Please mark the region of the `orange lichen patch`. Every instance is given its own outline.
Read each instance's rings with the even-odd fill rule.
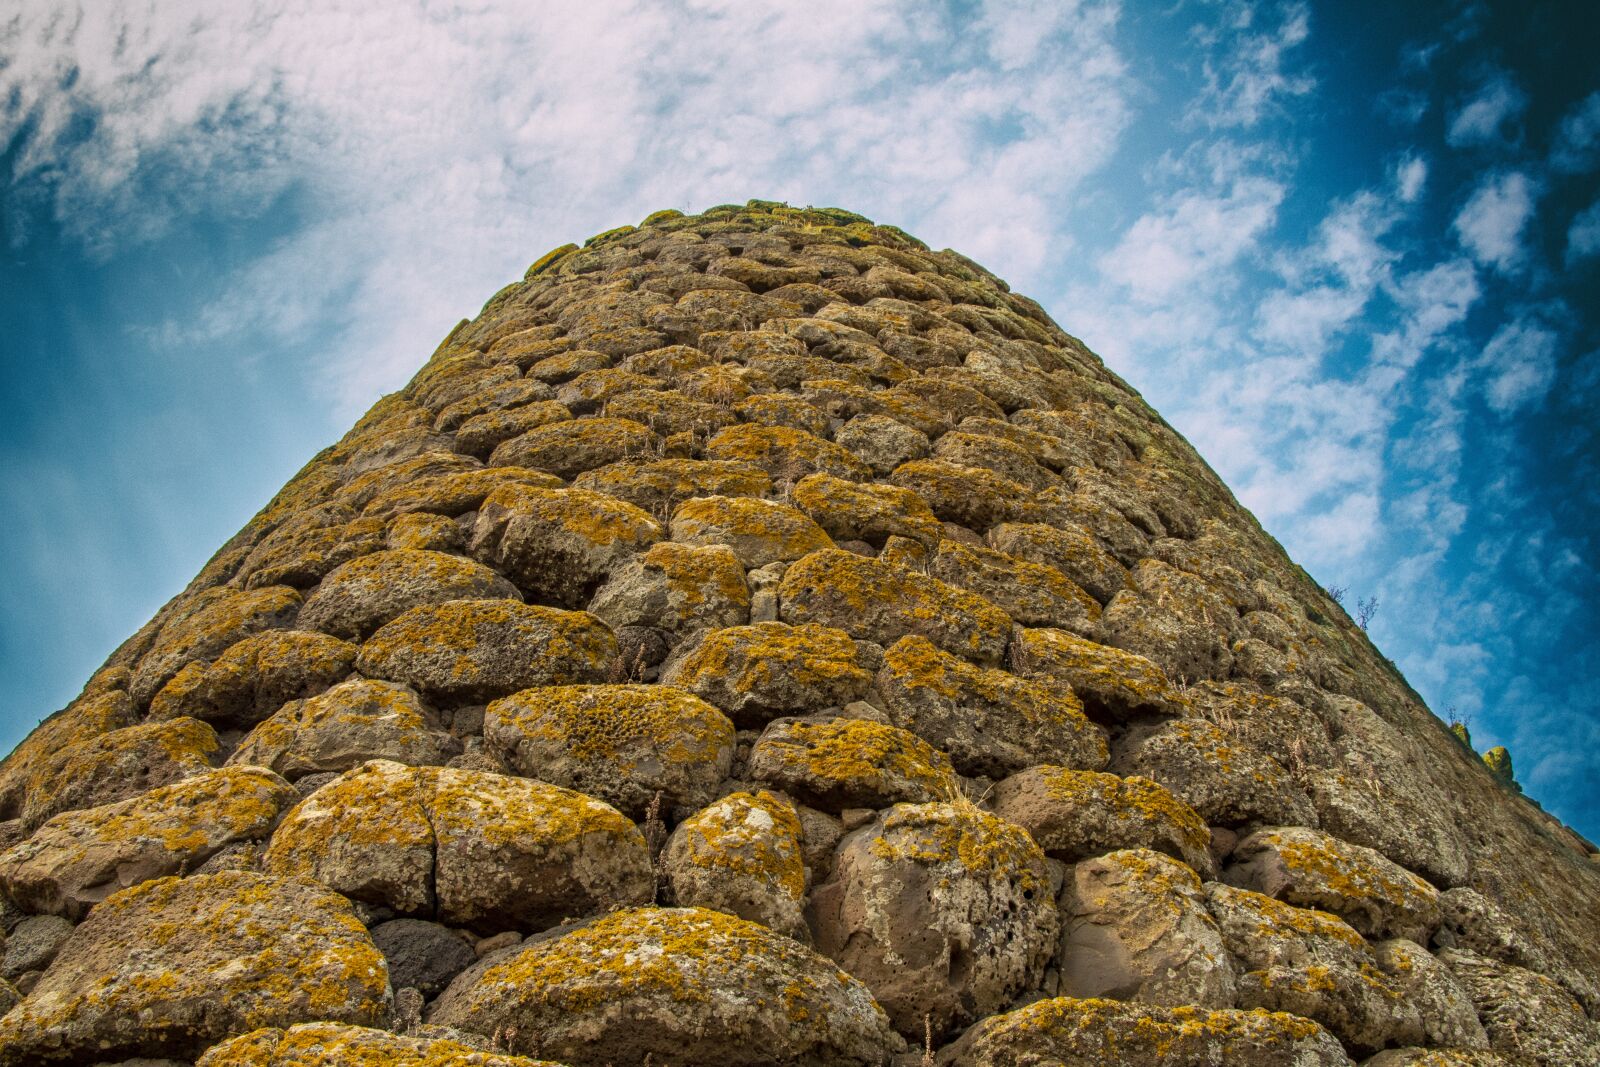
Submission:
[[[60,762],[62,755],[103,735],[132,724],[136,720],[132,701],[125,692],[113,689],[96,695],[82,697],[40,725],[0,763],[0,818],[9,819],[19,816],[30,781],[42,767]]]
[[[387,966],[347,901],[319,886],[244,872],[225,872],[214,875],[153,880],[116,893],[98,906],[63,949],[30,998],[0,1021],[0,1063],[13,1067],[65,1059],[77,1062],[151,1054],[189,1058],[230,1034],[313,1019],[375,1025],[385,1020],[388,1004]]]
[[[711,359],[702,350],[686,345],[671,345],[631,355],[620,364],[621,369],[648,376],[668,380],[711,363]]]
[[[368,676],[403,682],[446,699],[487,700],[536,685],[599,681],[617,654],[617,641],[606,626],[588,612],[574,612],[504,600],[456,601],[414,608],[382,627],[363,644],[357,667]]]
[[[179,718],[162,722],[149,722],[127,727],[86,739],[39,762],[27,783],[27,795],[21,814],[24,826],[37,827],[55,813],[119,800],[211,769],[221,745],[211,726],[191,718]]]
[[[990,546],[1016,558],[1053,567],[1077,584],[1104,605],[1131,579],[1126,569],[1104,549],[1089,531],[1075,524],[1054,526],[1041,523],[1007,523],[990,528],[986,538]]]
[[[941,543],[929,566],[929,574],[986,598],[1006,612],[1021,625],[1062,627],[1087,634],[1101,615],[1100,605],[1056,568],[1015,558],[994,550],[970,546],[947,540]]]
[[[595,795],[640,818],[658,795],[669,807],[703,805],[730,768],[736,739],[733,724],[716,708],[685,691],[666,685],[610,685],[531,688],[489,704],[484,721],[484,740],[489,750],[519,773]]]
[[[960,466],[938,460],[915,460],[901,465],[891,476],[892,484],[916,492],[939,519],[958,524],[981,534],[992,526],[1021,517],[1028,509],[1033,493],[1021,484],[984,469]]]
[[[575,487],[594,490],[625,501],[665,519],[680,502],[695,496],[764,496],[772,490],[772,480],[763,470],[749,464],[728,461],[665,459],[655,461],[618,463],[582,474],[574,482]]]
[[[284,1029],[275,1028],[256,1030],[213,1047],[196,1062],[196,1067],[558,1067],[562,1065],[506,1054],[487,1052],[449,1039],[406,1036],[383,1030],[330,1023],[307,1023]]]
[[[738,421],[734,415],[719,405],[691,398],[678,392],[647,390],[636,390],[613,397],[605,405],[606,416],[633,420],[664,436],[688,432],[704,439]]]
[[[1213,883],[1207,891],[1227,901],[1228,915],[1248,923],[1247,939],[1251,940],[1292,942],[1328,940],[1366,954],[1367,944],[1360,934],[1338,916],[1325,911],[1294,906],[1257,892]]]
[[[383,547],[385,521],[376,517],[356,518],[348,508],[333,506],[302,512],[289,518],[251,550],[239,568],[245,587],[251,589],[282,585],[308,587],[316,584],[324,574],[344,562]]]
[[[1192,1006],[1168,1007],[1106,1000],[1063,997],[1039,1001],[1018,1010],[988,1018],[964,1035],[945,1057],[952,1067],[994,1067],[1036,1059],[1040,1061],[1113,1064],[1156,1063],[1195,1067],[1231,1062],[1292,1063],[1315,1067],[1333,1067],[1349,1061],[1339,1043],[1318,1024],[1293,1014],[1260,1010],[1211,1010]]]
[[[244,591],[220,587],[204,590],[193,597],[161,628],[150,651],[141,659],[134,673],[130,691],[136,703],[143,706],[187,661],[210,658],[252,633],[289,626],[301,605],[301,594],[287,587],[275,586]]]
[[[566,406],[554,400],[546,400],[527,404],[506,410],[490,411],[473,417],[465,421],[456,432],[456,448],[463,453],[480,458],[488,457],[501,444],[536,429],[556,423],[571,420],[572,414]]]
[[[111,893],[146,880],[191,870],[230,842],[265,839],[283,811],[299,798],[291,786],[272,772],[256,767],[236,767],[207,772],[115,803],[56,815],[25,841],[0,856],[0,882],[10,899],[28,911],[61,914],[76,920]]]
[[[775,890],[798,905],[805,896],[805,866],[801,846],[802,828],[792,803],[779,795],[763,790],[753,793],[740,791],[721,798],[683,822],[675,833],[670,851],[672,865],[684,864],[712,874],[718,881],[753,881],[762,888]],[[758,922],[759,917],[695,900],[679,903],[710,907]]]
[[[947,798],[959,793],[959,785],[947,756],[907,730],[869,720],[835,718],[816,721],[802,719],[782,720],[769,725],[750,753],[750,777],[790,793],[813,806],[835,812],[854,807],[879,808],[902,802],[916,803]]]
[[[1022,446],[1001,438],[957,430],[942,435],[934,447],[934,458],[953,465],[986,470],[1032,489],[1043,489],[1062,484],[1059,477],[1040,466],[1029,451]]]
[[[561,479],[537,470],[527,470],[522,467],[485,467],[479,470],[469,470],[411,482],[375,496],[366,506],[365,514],[386,518],[410,512],[431,512],[436,515],[462,515],[477,509],[494,490],[509,485],[521,485],[542,490],[558,490],[563,483]]]
[[[1064,630],[1041,628],[1019,630],[1012,653],[1019,673],[1056,678],[1069,684],[1078,696],[1109,717],[1121,719],[1143,712],[1175,714],[1185,703],[1159,667],[1144,657],[1091,642]]]
[[[746,568],[759,567],[772,562],[796,560],[813,551],[834,546],[818,524],[801,512],[775,502],[745,497],[697,497],[680,504],[672,516],[670,531],[674,541],[696,545],[726,545]]]
[[[818,472],[803,478],[793,489],[794,504],[837,541],[858,540],[880,545],[893,536],[907,537],[931,548],[938,543],[943,532],[939,521],[922,498],[912,490],[889,485],[855,482]]]
[[[946,650],[983,662],[996,663],[1003,657],[1012,626],[1009,616],[985,599],[932,578],[893,565],[837,549],[814,552],[788,567],[779,590],[782,617],[789,623],[819,623],[844,629],[857,638],[887,645],[910,633],[924,636]]]
[[[726,460],[747,463],[765,470],[775,481],[796,482],[810,473],[821,472],[852,480],[862,481],[871,478],[871,470],[866,464],[838,445],[802,431],[780,426],[741,424],[720,431],[708,442],[705,453],[708,459]]]
[[[656,447],[659,438],[646,427],[632,420],[607,418],[586,418],[553,423],[537,428],[501,444],[491,453],[490,465],[528,467],[549,472],[569,480],[582,473],[630,458],[649,455]]]
[[[545,357],[529,365],[526,374],[528,379],[551,385],[561,384],[584,374],[609,368],[612,363],[611,357],[603,353],[587,349],[567,349]]]
[[[458,744],[440,732],[409,687],[365,679],[353,679],[335,686],[319,696],[291,702],[254,728],[229,758],[229,765],[256,765],[268,768],[293,780],[311,773],[342,772],[373,758],[385,758],[408,764],[440,763],[460,749]]]
[[[662,681],[696,693],[734,718],[735,722],[761,722],[775,714],[846,704],[863,696],[872,685],[874,665],[864,648],[842,630],[818,625],[789,626],[775,621],[714,631],[704,637],[691,653],[670,666]]]

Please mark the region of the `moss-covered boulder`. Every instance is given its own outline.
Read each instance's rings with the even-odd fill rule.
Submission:
[[[446,1038],[408,1036],[368,1027],[318,1022],[283,1028],[263,1028],[231,1039],[212,1048],[197,1061],[196,1067],[361,1067],[382,1065],[386,1067],[559,1067],[563,1065],[488,1051]]]
[[[1000,777],[1043,761],[1079,769],[1098,769],[1106,764],[1108,753],[1105,732],[1085,718],[1081,704],[1067,685],[1047,680],[1024,679],[997,668],[980,667],[940,649],[925,637],[907,636],[888,648],[877,680],[892,722],[948,753],[955,768],[963,774]]]
[[[363,509],[363,514],[389,518],[412,513],[428,513],[452,518],[477,510],[489,495],[505,486],[552,489],[562,487],[562,479],[550,474],[520,467],[502,467],[490,466],[437,475],[399,484],[374,497]]]
[[[295,622],[300,629],[324,632],[343,639],[359,641],[386,622],[413,607],[466,599],[522,599],[516,586],[488,568],[455,555],[435,551],[385,550],[348,562],[328,574],[306,600]]]
[[[319,789],[289,813],[273,837],[263,861],[268,871],[318,880],[354,899],[391,908],[399,914],[434,916],[446,923],[485,930],[537,929],[650,897],[653,881],[643,837],[630,820],[597,799],[541,782],[483,772],[442,768],[412,768],[376,760]]]
[[[624,627],[647,627],[668,634],[674,644],[693,633],[742,625],[750,620],[751,596],[744,568],[731,548],[718,544],[697,546],[673,542],[660,542],[616,567],[589,602],[589,610],[616,631]]]
[[[1155,780],[1192,808],[1209,824],[1231,827],[1252,823],[1314,825],[1317,816],[1305,793],[1291,774],[1268,754],[1236,738],[1205,719],[1179,718],[1138,725],[1127,732],[1110,770],[1124,776],[1136,775]]]
[[[1209,912],[1200,877],[1186,865],[1147,848],[1117,850],[1077,864],[1069,873],[1061,898],[1062,936],[1057,960],[1061,994],[1080,998],[1099,997],[1173,1006],[1233,1007],[1235,996],[1236,971],[1217,924]]]
[[[685,689],[717,706],[739,726],[760,725],[779,715],[818,711],[859,700],[870,691],[883,654],[873,645],[855,640],[844,630],[813,624],[792,626],[775,621],[715,631],[704,636],[687,654],[669,663],[661,681]]]
[[[1024,831],[963,802],[896,806],[843,840],[831,878],[813,892],[809,915],[817,946],[871,988],[899,1032],[917,1040],[928,1027],[937,1039],[1004,1007],[1014,996],[1037,986],[1056,947],[1057,915],[1046,858]]]
[[[282,585],[240,591],[218,586],[196,594],[171,613],[157,633],[149,651],[142,656],[134,669],[129,689],[136,704],[142,707],[186,664],[195,660],[208,660],[244,638],[263,630],[288,628],[301,607],[301,594]]]
[[[1040,764],[997,783],[991,798],[995,813],[1027,830],[1046,853],[1070,863],[1119,849],[1146,848],[1169,855],[1208,877],[1214,874],[1208,827],[1198,814],[1162,786],[1146,778],[1077,770]]]
[[[21,817],[25,826],[36,827],[57,813],[115,802],[212,769],[220,754],[220,741],[211,726],[187,717],[158,722],[146,722],[94,736],[39,761],[29,779]]]
[[[745,497],[701,497],[691,499],[678,506],[672,517],[670,528],[673,541],[694,545],[721,545],[730,549],[746,569],[777,562],[792,562],[813,551],[832,547],[832,541],[812,519],[796,509],[771,501]]]
[[[358,653],[357,645],[325,634],[298,630],[273,630],[257,634],[235,643],[209,663],[193,662],[178,672],[152,699],[149,715],[154,721],[187,716],[223,727],[248,727],[266,718],[289,701],[315,695],[351,673]]]
[[[593,615],[503,600],[473,600],[414,608],[379,629],[362,645],[357,667],[366,675],[410,685],[425,694],[444,701],[486,701],[537,685],[583,683],[604,679],[617,657],[617,642],[609,629]]]
[[[76,921],[112,893],[148,880],[192,871],[225,846],[239,842],[262,840],[269,836],[283,812],[300,798],[280,776],[258,767],[237,767],[205,772],[122,801],[57,815],[28,838],[0,855],[0,886],[11,901],[30,912],[63,915]]]
[[[719,431],[706,445],[705,454],[708,459],[747,463],[763,470],[776,482],[797,482],[809,474],[820,472],[851,480],[865,480],[871,477],[871,469],[842,446],[802,431],[780,426],[741,424]]]
[[[510,954],[486,959],[460,976],[435,1004],[429,1021],[472,1031],[507,1034],[512,1051],[558,1058],[577,1067],[649,1061],[667,1067],[690,1067],[710,1063],[741,1067],[780,1063],[804,1067],[876,1067],[904,1048],[865,986],[804,946],[757,924],[709,910],[640,908],[620,911],[579,927],[537,939]]]
[[[838,541],[861,541],[880,546],[891,536],[905,537],[929,547],[937,544],[941,536],[940,522],[923,499],[911,490],[891,485],[861,483],[817,472],[804,478],[794,487],[793,496],[795,506],[813,519],[825,532]]]
[[[375,758],[413,765],[441,764],[460,752],[460,743],[442,729],[409,686],[375,680],[351,679],[315,697],[290,702],[251,731],[229,758],[230,765],[267,767],[291,780],[318,773],[343,772]]]
[[[1055,678],[1066,683],[1102,719],[1118,722],[1149,714],[1177,714],[1185,703],[1161,668],[1146,658],[1105,646],[1060,629],[1041,628],[1019,630],[1012,653],[1018,672],[1029,676]]]
[[[795,806],[780,794],[738,792],[715,801],[678,825],[662,853],[662,866],[676,904],[730,913],[800,940],[810,940],[803,916],[806,885],[803,831]]]
[[[599,797],[639,820],[655,802],[665,811],[699,809],[712,800],[734,757],[735,727],[717,708],[683,690],[665,685],[607,685],[535,687],[492,702],[486,710],[483,729],[486,748],[517,773]]]
[[[1100,604],[1054,567],[1011,557],[1002,552],[946,540],[941,542],[929,563],[928,574],[983,597],[1006,612],[1018,625],[1056,627],[1084,635],[1091,633],[1100,617]]]
[[[865,719],[833,717],[779,719],[768,725],[750,752],[748,774],[752,779],[785,792],[820,810],[837,813],[849,808],[884,808],[902,802],[917,803],[947,799],[959,793],[959,785],[947,756],[907,730]]]
[[[530,597],[571,608],[582,608],[603,579],[624,560],[660,540],[664,532],[661,525],[634,505],[585,489],[550,490],[511,488],[492,493],[479,513],[471,544],[472,551],[510,576]]]
[[[387,1020],[389,994],[385,964],[347,900],[324,888],[303,881],[239,872],[149,881],[109,897],[79,926],[21,1005],[0,1020],[0,1065],[26,1067],[39,1064],[109,1062],[138,1056],[194,1058],[216,1041],[260,1028],[323,1020],[375,1027]]]
[[[815,623],[844,630],[856,638],[887,646],[907,635],[923,636],[944,650],[984,664],[997,664],[1006,653],[1012,626],[1006,613],[980,596],[898,566],[835,549],[813,553],[788,567],[779,589],[781,619],[792,624]]]
[[[719,460],[702,460],[677,458],[646,461],[623,461],[580,475],[574,482],[575,487],[597,491],[634,505],[662,519],[669,517],[674,509],[684,501],[697,496],[762,497],[773,491],[772,480],[764,470],[747,463]]]
[[[1015,523],[1007,522],[991,528],[985,536],[990,546],[1015,558],[1055,568],[1103,605],[1109,602],[1129,581],[1128,570],[1101,547],[1097,539],[1087,530],[1076,524]]]
[[[1319,908],[1338,915],[1368,937],[1402,937],[1425,944],[1441,922],[1437,888],[1371,849],[1342,841],[1322,832],[1302,827],[1277,827],[1260,830],[1241,840],[1234,850],[1225,876],[1229,882],[1304,907]]]
[[[643,425],[628,419],[589,418],[553,422],[533,429],[498,445],[490,455],[489,463],[494,466],[528,467],[570,480],[582,473],[630,458],[647,455],[655,449],[659,438]]]
[[[115,689],[98,693],[86,693],[60,712],[43,723],[0,763],[0,817],[8,820],[18,817],[28,798],[31,783],[51,766],[59,764],[77,747],[98,737],[134,723],[136,715],[132,701],[126,692]]]
[[[1162,1007],[1103,999],[1058,997],[986,1019],[938,1054],[938,1067],[1008,1067],[1015,1064],[1095,1064],[1110,1067],[1142,1067],[1154,1063],[1182,1067],[1348,1067],[1352,1063],[1336,1039],[1316,1023],[1288,1013],[1208,1009],[1200,1007]]]

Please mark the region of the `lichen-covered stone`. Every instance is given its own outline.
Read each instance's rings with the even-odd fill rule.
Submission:
[[[1338,914],[1367,937],[1402,937],[1425,943],[1441,922],[1437,890],[1423,879],[1373,851],[1301,826],[1260,829],[1236,845],[1226,875],[1227,881],[1303,907],[1318,908]]]
[[[776,621],[709,632],[687,655],[670,662],[660,681],[686,690],[716,706],[740,726],[760,725],[779,715],[813,712],[861,699],[871,688],[883,654],[870,644],[852,639],[846,631],[813,624],[792,626]]]
[[[908,636],[887,649],[878,681],[891,721],[949,754],[955,769],[964,774],[999,777],[1041,762],[1091,770],[1103,767],[1109,757],[1105,734],[1084,716],[1081,704],[1066,685],[1050,681],[1020,678],[1003,670],[978,666],[941,650],[924,637]]]
[[[871,478],[871,469],[842,446],[793,428],[746,423],[724,429],[710,439],[704,452],[708,459],[747,463],[763,470],[776,482],[796,482],[808,475],[819,472],[850,480],[865,480]]]
[[[314,879],[358,901],[482,930],[535,929],[649,899],[654,884],[643,837],[631,821],[606,804],[570,790],[531,780],[450,768],[413,768],[376,760],[350,772],[305,799],[285,817],[262,860],[268,872]]]
[[[1101,997],[1175,1006],[1232,1007],[1235,995],[1234,966],[1207,906],[1200,879],[1192,869],[1159,853],[1139,848],[1112,852],[1077,864],[1068,875],[1061,899],[1062,936],[1057,960],[1061,994],[1080,998]]]
[[[1515,1063],[1572,1064],[1600,1062],[1600,1028],[1586,1016],[1579,1004],[1555,982],[1530,970],[1492,960],[1465,950],[1449,949],[1439,955],[1466,991],[1487,1034],[1491,1048]]]
[[[453,472],[401,483],[374,497],[363,509],[363,514],[386,518],[417,512],[453,517],[477,510],[488,496],[504,486],[551,489],[562,487],[562,479],[550,474],[518,467],[491,466]]]
[[[837,813],[849,808],[884,808],[901,802],[917,803],[948,799],[960,792],[949,758],[914,734],[894,726],[863,719],[831,717],[779,719],[769,724],[750,752],[748,774],[754,780],[779,789],[822,811]]]
[[[606,416],[633,420],[649,427],[652,431],[665,437],[681,433],[691,433],[703,440],[740,420],[723,405],[695,399],[678,392],[641,389],[611,397],[605,405]]]
[[[0,855],[0,885],[11,900],[28,911],[60,914],[76,921],[112,893],[148,880],[191,871],[231,843],[266,839],[282,812],[299,798],[288,783],[269,771],[250,766],[209,771],[118,802],[56,815],[26,840]]]
[[[185,663],[214,657],[238,641],[260,631],[288,627],[301,606],[301,594],[281,585],[242,591],[219,586],[198,593],[164,623],[149,650],[134,669],[129,690],[136,704],[142,707]]]
[[[487,461],[493,466],[511,466],[532,468],[569,480],[585,472],[624,460],[649,455],[659,438],[643,425],[628,419],[588,418],[555,422],[538,427],[497,445]]]
[[[382,627],[362,645],[357,667],[370,676],[408,684],[428,695],[448,701],[485,701],[533,686],[600,681],[617,657],[616,639],[601,621],[586,612],[574,612],[504,600],[480,600],[414,608]]]
[[[486,959],[459,977],[434,1006],[429,1021],[479,1032],[504,1033],[512,1050],[557,1058],[578,1067],[650,1061],[668,1067],[684,1067],[712,1063],[743,1067],[780,1063],[803,1067],[876,1067],[904,1048],[864,985],[803,946],[754,923],[705,909],[639,909],[619,911],[581,927],[534,940],[511,955]]]
[[[1085,529],[1075,524],[1056,526],[1040,523],[1007,523],[996,525],[987,532],[986,539],[991,547],[1016,558],[1055,568],[1102,604],[1108,603],[1129,580],[1128,571],[1100,546],[1099,542]]]
[[[1160,785],[1148,779],[1043,765],[1032,767],[995,784],[991,804],[997,815],[1025,828],[1047,854],[1070,863],[1118,849],[1144,848],[1170,855],[1206,877],[1213,874],[1209,830],[1198,814]]]
[[[591,685],[532,688],[491,703],[485,713],[483,731],[486,748],[517,773],[599,797],[639,820],[655,802],[665,810],[697,810],[711,801],[734,756],[735,726],[713,706],[683,690],[664,685]]]
[[[764,470],[746,463],[721,460],[663,459],[643,462],[620,462],[582,474],[574,482],[575,487],[597,491],[634,505],[664,521],[682,501],[699,496],[765,496],[772,491],[772,480]]]
[[[761,791],[733,793],[702,809],[676,827],[662,854],[662,865],[677,905],[725,912],[768,927],[787,936],[810,940],[803,916],[806,884],[802,825],[793,803],[778,794]]]
[[[744,568],[732,550],[722,545],[693,546],[674,542],[660,542],[616,567],[590,601],[588,610],[616,631],[624,627],[649,627],[672,636],[674,642],[696,632],[742,625],[750,621],[751,595]]]
[[[1062,628],[1084,636],[1092,632],[1100,616],[1100,604],[1055,568],[1010,557],[1003,552],[942,540],[928,567],[929,574],[946,582],[982,596],[1006,612],[1018,625]]]
[[[1206,719],[1180,718],[1130,729],[1109,769],[1120,775],[1142,775],[1163,785],[1213,825],[1232,826],[1248,823],[1315,825],[1316,815],[1305,795],[1287,771],[1270,756],[1234,738]]]
[[[1061,629],[1020,629],[1014,643],[1013,658],[1019,674],[1048,677],[1067,683],[1085,704],[1107,720],[1121,722],[1145,714],[1177,714],[1183,702],[1162,670],[1148,659],[1092,642]]]
[[[573,415],[565,406],[554,400],[548,399],[502,410],[489,411],[467,419],[456,431],[455,444],[458,452],[486,460],[502,444],[539,428],[571,419]]]
[[[516,587],[486,567],[451,554],[430,551],[388,550],[373,553],[342,565],[327,575],[306,601],[297,618],[297,626],[349,640],[361,640],[384,623],[414,606],[464,599],[522,599]]]
[[[151,699],[150,718],[158,721],[186,716],[225,727],[248,727],[262,720],[289,701],[315,695],[346,676],[354,668],[358,646],[325,634],[295,630],[273,630],[247,637],[233,645],[208,664],[190,663]]]
[[[940,436],[932,454],[937,460],[956,466],[981,469],[1033,490],[1041,490],[1061,485],[1061,478],[1040,465],[1028,449],[1016,443],[1000,438],[957,430]]]
[[[939,520],[916,492],[896,486],[855,482],[818,472],[803,478],[793,487],[794,504],[837,541],[859,540],[879,546],[893,536],[905,537],[930,547],[936,545],[942,536]]]
[[[1056,945],[1057,916],[1046,858],[1025,832],[965,803],[937,803],[894,807],[843,840],[831,878],[812,893],[809,916],[818,947],[870,987],[899,1032],[915,1039],[923,1035],[925,1024],[937,1039],[1005,1006],[1015,996],[1038,985]]]
[[[1421,1044],[1461,1050],[1489,1048],[1488,1037],[1466,990],[1447,966],[1420,945],[1405,939],[1392,939],[1372,945],[1378,965],[1401,995],[1416,1011],[1422,1032]]]
[[[19,816],[28,796],[30,783],[48,767],[61,762],[77,747],[98,737],[134,723],[136,713],[127,692],[112,690],[101,693],[84,695],[56,715],[46,720],[0,764],[0,818],[13,819]]]
[[[213,1047],[197,1061],[196,1067],[353,1067],[369,1065],[388,1067],[562,1067],[553,1063],[477,1049],[449,1039],[406,1036],[377,1029],[332,1023],[316,1022],[280,1028],[254,1030]]]
[[[813,553],[788,567],[779,590],[781,619],[792,624],[814,623],[839,628],[860,639],[886,646],[907,635],[924,636],[944,650],[988,665],[1000,662],[1007,648],[1012,624],[1006,613],[982,597],[898,566],[833,548]]]
[[[30,778],[21,818],[26,827],[37,827],[57,813],[111,803],[213,769],[221,744],[211,726],[188,717],[158,722],[148,722],[105,733],[59,751],[36,767]]]
[[[775,562],[790,562],[801,558],[810,552],[833,547],[831,539],[811,518],[793,508],[772,501],[737,497],[700,497],[684,501],[673,514],[670,527],[672,541],[693,545],[722,545],[730,549],[746,569],[754,568]]]
[[[106,898],[76,931],[21,1005],[0,1020],[0,1065],[23,1067],[50,1062],[86,1063],[140,1056],[193,1058],[218,1040],[260,1028],[316,1020],[374,1026],[386,1021],[388,993],[385,964],[347,901],[326,889],[296,880],[239,872],[149,881]]]
[[[937,460],[919,460],[905,463],[892,474],[893,485],[915,492],[940,520],[954,523],[981,534],[1000,523],[1022,520],[1029,510],[1028,502],[1033,493],[1028,487],[988,470],[957,465]]]
[[[1221,931],[1225,946],[1238,962],[1237,999],[1238,1006],[1288,1012],[1318,1021],[1354,1050],[1368,1054],[1388,1046],[1414,1044],[1423,1039],[1419,1012],[1379,967],[1375,955],[1357,932],[1333,914],[1294,907],[1260,894],[1210,882],[1205,888],[1209,905]]]
[[[1336,1039],[1315,1023],[1291,1014],[1260,1011],[1210,1010],[1200,1007],[1161,1007],[1105,1000],[1059,997],[986,1019],[938,1054],[938,1067],[1009,1067],[1021,1064],[1122,1067],[1141,1067],[1156,1063],[1179,1067],[1346,1067],[1352,1063]]]
[[[309,774],[345,771],[373,759],[386,759],[410,765],[441,764],[460,752],[459,742],[443,731],[408,686],[382,681],[352,678],[315,697],[289,703],[253,729],[229,758],[229,765],[267,767],[292,781]]]
[[[886,415],[878,414],[861,414],[851,419],[836,432],[834,441],[866,462],[878,477],[887,476],[904,463],[924,458],[929,454],[930,446],[927,434]]]
[[[471,544],[472,551],[511,577],[531,597],[571,608],[583,607],[595,589],[616,566],[663,538],[662,526],[635,506],[593,491],[581,489],[553,490],[510,488],[492,493],[479,512]]]

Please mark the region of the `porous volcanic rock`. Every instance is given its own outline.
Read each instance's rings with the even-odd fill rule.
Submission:
[[[547,253],[448,334],[415,376],[320,453],[0,766],[0,1004],[0,1063],[358,1063],[736,1064],[949,1064],[1446,1065],[1600,1063],[1600,850],[1542,810],[1437,719],[1339,604],[1291,560],[1172,426],[1040,306],[973,261],[847,211],[754,201],[690,215],[670,210]]]

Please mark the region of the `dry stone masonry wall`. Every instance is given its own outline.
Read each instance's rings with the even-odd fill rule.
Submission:
[[[1432,715],[1358,628],[1257,525],[1192,449],[1084,346],[981,266],[850,213],[754,202],[689,216],[669,211],[545,256],[449,336],[417,376],[310,463],[172,601],[0,766],[0,1067],[46,1064],[744,1065],[1448,1065],[1600,1064],[1600,867],[1593,847],[1508,788]]]

